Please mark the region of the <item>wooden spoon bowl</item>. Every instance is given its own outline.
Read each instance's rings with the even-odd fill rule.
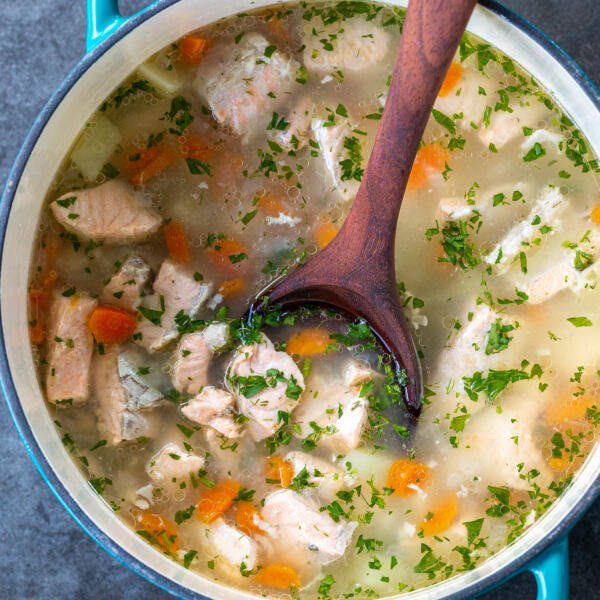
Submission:
[[[435,100],[477,0],[410,0],[385,109],[366,170],[352,207],[340,231],[328,246],[265,291],[271,303],[294,304],[317,303],[330,306],[366,320],[395,360],[398,381],[404,386],[406,407],[416,416],[421,411],[423,385],[420,365],[410,329],[404,316],[398,293],[395,264],[395,241],[398,215],[411,168]],[[412,268],[419,269],[422,265],[414,264]]]

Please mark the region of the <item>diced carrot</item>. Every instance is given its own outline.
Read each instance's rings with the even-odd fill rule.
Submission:
[[[593,398],[585,396],[567,398],[561,397],[557,398],[553,403],[548,406],[545,412],[545,419],[548,424],[552,426],[559,426],[568,422],[575,421],[584,421],[587,410],[594,404]]]
[[[136,315],[119,308],[107,306],[98,306],[91,314],[88,321],[88,327],[97,342],[111,344],[123,343],[131,337],[136,329],[137,321]]]
[[[590,217],[593,223],[599,226],[600,226],[600,203],[598,203],[592,210]]]
[[[170,166],[175,159],[175,154],[169,147],[160,145],[144,149],[140,151],[138,160],[132,161],[130,159],[128,168],[133,172],[131,180],[134,185],[140,186],[146,183]]]
[[[242,531],[248,535],[264,535],[266,532],[257,525],[257,521],[262,520],[259,510],[251,502],[245,501],[239,501],[236,503],[235,516],[236,524]]]
[[[213,153],[210,147],[203,138],[192,133],[186,132],[182,142],[180,144],[179,148],[180,152],[184,158],[194,158],[206,162],[212,158]]]
[[[211,523],[225,513],[232,505],[241,488],[239,483],[230,479],[224,481],[212,488],[205,490],[201,495],[196,504],[198,517],[205,523]]]
[[[434,142],[420,148],[417,153],[408,181],[407,186],[407,191],[414,191],[423,187],[428,180],[431,170],[440,173],[444,170],[448,157],[448,151],[439,144]]]
[[[313,327],[303,329],[293,334],[288,341],[286,347],[286,352],[291,355],[306,356],[321,354],[325,353],[328,345],[332,343],[330,336],[330,332],[320,327]]]
[[[222,283],[219,289],[219,293],[226,299],[237,296],[238,295],[245,291],[246,287],[247,287],[246,282],[242,277],[238,277],[231,279],[227,280]]]
[[[191,259],[191,254],[185,230],[182,224],[177,222],[170,222],[164,226],[164,234],[167,247],[170,256],[177,262],[189,262]]]
[[[265,476],[268,483],[279,483],[282,487],[286,488],[290,485],[294,475],[294,469],[291,463],[284,460],[281,456],[273,455],[269,457],[268,456],[266,465]]]
[[[206,38],[194,35],[188,35],[181,40],[179,47],[181,54],[181,61],[187,64],[198,64],[210,46],[210,41]]]
[[[35,319],[33,324],[31,324],[29,329],[31,342],[37,345],[42,344],[45,339],[45,327],[43,321],[39,318]]]
[[[235,272],[247,269],[247,249],[242,243],[235,239],[231,238],[226,238],[222,239],[217,239],[212,246],[207,249],[207,253],[210,260],[217,266],[226,270]]]
[[[330,222],[322,223],[317,225],[314,232],[314,237],[317,244],[321,249],[326,247],[335,237],[338,231],[335,225]]]
[[[144,532],[144,536],[151,542],[171,554],[175,554],[180,547],[180,543],[174,524],[164,517],[154,513],[148,512],[144,512],[136,525],[136,532]]]
[[[277,217],[282,213],[288,215],[289,212],[281,201],[275,196],[271,194],[260,195],[258,202],[258,207],[261,212],[268,216]]]
[[[573,463],[570,459],[569,453],[563,452],[561,457],[550,457],[548,461],[549,466],[554,470],[559,472],[563,472],[567,470]]]
[[[424,517],[421,523],[421,528],[425,535],[437,535],[442,533],[447,530],[454,521],[458,511],[458,504],[456,494],[452,493],[444,498],[435,506],[433,510]]]
[[[264,566],[255,577],[255,581],[260,584],[269,587],[284,590],[294,588],[298,589],[301,585],[300,577],[296,571],[291,567],[287,565],[278,563]]]
[[[450,66],[441,87],[438,95],[441,97],[447,96],[456,86],[460,80],[464,71],[463,67],[459,63],[453,62]]]
[[[413,495],[416,491],[413,486],[417,486],[422,489],[426,484],[429,476],[429,469],[426,465],[407,459],[398,459],[392,463],[388,471],[387,478],[387,487],[394,490],[394,494],[406,497]]]

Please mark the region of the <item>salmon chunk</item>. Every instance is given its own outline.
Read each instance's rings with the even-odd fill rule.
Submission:
[[[68,297],[56,295],[53,300],[49,317],[46,386],[47,400],[52,403],[67,403],[77,406],[87,402],[90,391],[90,375],[91,361],[94,344],[93,338],[88,328],[87,323],[91,313],[97,305],[97,301],[85,295]]]
[[[202,388],[208,384],[208,373],[210,364],[214,351],[224,347],[228,342],[230,337],[228,324],[215,322],[211,324],[204,330],[182,336],[174,353],[171,374],[173,385],[179,392],[189,394],[198,394]]]
[[[228,566],[235,567],[239,574],[239,569],[243,562],[246,570],[252,570],[257,566],[258,558],[258,549],[255,541],[236,527],[227,523],[222,519],[218,519],[206,530],[206,536],[209,547],[207,553],[217,556],[217,561],[225,561]]]
[[[360,143],[352,131],[353,127],[348,120],[342,119],[332,126],[328,126],[327,121],[321,118],[311,120],[311,127],[314,138],[318,144],[323,166],[329,180],[329,189],[336,192],[341,201],[347,201],[355,198],[360,184],[359,180],[349,175],[347,171],[342,168],[343,161],[349,160],[349,143]]]
[[[279,129],[277,126],[269,130],[270,138],[287,151],[299,151],[308,144],[310,135],[310,129],[314,108],[311,98],[307,96],[303,96],[297,103],[285,120],[287,124],[283,129]]]
[[[151,269],[143,259],[136,255],[131,255],[119,266],[117,271],[110,279],[103,289],[100,298],[101,302],[105,304],[110,304],[131,312],[135,312],[140,303],[142,294],[149,283],[151,275]]]
[[[285,352],[277,351],[271,341],[263,334],[261,342],[237,348],[228,370],[227,380],[236,398],[240,412],[249,419],[248,429],[254,441],[259,441],[274,434],[279,426],[278,413],[283,412],[289,414],[296,408],[300,395],[304,389],[304,377],[291,357]]]
[[[310,486],[314,488],[319,498],[325,502],[330,502],[335,499],[337,491],[350,488],[356,484],[355,480],[342,469],[327,460],[321,459],[307,453],[299,451],[291,451],[285,456],[285,460],[293,465],[295,478],[306,469],[307,480]]]
[[[304,46],[303,61],[307,69],[311,72],[324,74],[338,71],[347,72],[359,72],[371,69],[383,61],[388,53],[390,44],[390,36],[384,29],[373,21],[366,21],[364,17],[360,15],[355,17],[338,21],[322,26],[322,22],[317,23],[313,20],[306,22],[303,29],[303,40]]]
[[[169,442],[150,460],[146,467],[146,471],[155,485],[160,486],[174,486],[179,487],[190,480],[190,474],[196,474],[205,466],[205,457],[191,454],[184,450],[176,443]]]
[[[57,221],[68,231],[83,239],[89,240],[102,241],[108,244],[125,244],[144,241],[151,237],[160,227],[161,219],[150,209],[142,205],[129,186],[117,180],[111,180],[96,187],[79,191],[69,192],[49,205]]]
[[[181,412],[188,419],[201,425],[211,427],[219,433],[228,438],[233,438],[241,436],[241,425],[236,423],[234,419],[235,415],[235,398],[227,391],[210,386],[202,389],[200,393],[198,394],[182,407]]]
[[[541,235],[539,227],[548,226],[552,228],[548,235],[552,234],[561,224],[560,217],[567,208],[569,203],[557,188],[547,187],[533,204],[529,216],[523,220],[516,223],[498,243],[486,257],[486,262],[491,265],[495,265],[499,272],[503,272],[509,269],[513,262],[519,255],[521,251],[525,251],[531,244],[532,239]]]
[[[300,429],[295,433],[298,437],[311,439],[320,447],[329,449],[336,454],[345,454],[360,445],[362,432],[368,416],[368,404],[366,399],[360,397],[359,388],[328,382],[320,378],[315,378],[303,400],[294,415],[294,421]]]
[[[99,433],[105,437],[109,445],[117,445],[124,441],[134,440],[140,437],[151,437],[156,425],[147,410],[143,412],[138,410],[145,405],[156,405],[159,400],[154,393],[145,389],[142,393],[148,393],[147,399],[152,398],[151,402],[146,402],[138,396],[130,396],[134,386],[125,384],[119,370],[119,359],[120,349],[116,346],[111,346],[105,350],[105,354],[95,354],[93,359],[92,368],[96,415]]]
[[[201,96],[205,99],[217,122],[228,129],[235,135],[247,139],[256,131],[264,129],[273,113],[298,86],[295,81],[299,63],[273,47],[269,41],[259,33],[246,33],[238,43],[221,44],[212,50],[199,67],[195,82],[195,86]]]
[[[189,269],[170,259],[166,259],[162,264],[153,285],[154,295],[146,297],[144,302],[145,308],[149,308],[151,312],[139,309],[143,317],[139,324],[134,341],[151,352],[156,352],[178,337],[177,325],[175,319],[178,314],[192,318],[196,318],[208,301],[213,287],[211,283],[197,281]],[[144,318],[144,312],[154,319]]]
[[[356,522],[335,521],[325,512],[319,511],[319,505],[292,490],[286,489],[272,493],[265,499],[262,511],[262,517],[269,526],[268,533],[273,542],[277,555],[286,556],[295,555],[293,560],[326,565],[343,556],[357,526]]]

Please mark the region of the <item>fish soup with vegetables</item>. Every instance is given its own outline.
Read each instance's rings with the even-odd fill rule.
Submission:
[[[563,492],[596,442],[598,421],[600,212],[596,161],[580,131],[526,72],[494,48],[467,34],[444,81],[413,168],[401,212],[397,248],[398,290],[418,344],[426,385],[419,421],[409,419],[389,360],[366,325],[317,309],[289,313],[270,306],[249,321],[240,319],[250,299],[269,282],[328,245],[340,227],[357,191],[384,107],[404,12],[372,3],[291,5],[235,16],[183,37],[143,63],[99,108],[86,125],[49,191],[30,280],[30,335],[48,405],[67,450],[118,517],[156,549],[189,568],[237,588],[310,598],[385,596],[426,586],[477,566],[533,525]]]

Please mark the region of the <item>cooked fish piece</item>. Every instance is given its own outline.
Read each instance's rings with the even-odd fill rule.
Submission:
[[[520,490],[529,490],[532,484],[520,475],[527,475],[530,469],[536,469],[540,473],[534,480],[539,486],[546,486],[552,479],[552,473],[543,457],[540,445],[534,438],[535,422],[540,416],[543,403],[522,402],[527,386],[535,388],[537,382],[526,382],[521,382],[522,387],[519,395],[515,395],[503,402],[501,412],[497,411],[495,406],[486,406],[468,420],[460,437],[459,447],[451,451],[451,460],[457,464],[457,472],[463,473],[467,483],[476,475],[488,481]]]
[[[561,222],[560,217],[570,204],[558,189],[553,187],[547,187],[534,202],[528,217],[514,225],[486,257],[486,262],[496,267],[500,273],[507,271],[519,253],[527,249],[527,245],[535,237],[540,235],[539,226],[550,226],[552,230],[549,235],[559,227]]]
[[[161,219],[150,209],[142,205],[128,185],[115,179],[95,187],[79,191],[68,192],[50,204],[52,212],[57,221],[68,231],[83,239],[103,242],[109,244],[124,244],[144,241],[150,238],[160,227]]]
[[[217,557],[217,562],[224,561],[229,565],[235,567],[239,575],[239,569],[243,562],[246,570],[252,570],[257,566],[258,560],[258,549],[255,541],[236,527],[227,523],[222,519],[218,519],[207,529],[206,534],[207,540],[210,547],[206,550]]]
[[[387,31],[374,21],[367,21],[361,15],[347,19],[339,20],[323,26],[321,21],[317,22],[310,20],[305,23],[303,29],[303,63],[310,72],[321,73],[331,73],[339,70],[344,73],[351,72],[361,72],[372,68],[383,61],[388,54],[390,43],[390,37]],[[328,41],[328,48],[324,46],[323,39]]]
[[[276,350],[273,343],[263,334],[261,342],[237,348],[228,370],[227,380],[236,398],[240,412],[249,419],[247,426],[254,441],[259,441],[274,434],[279,426],[278,412],[292,413],[298,404],[300,395],[304,389],[304,378],[294,361],[287,353]]]
[[[524,155],[533,148],[536,143],[541,144],[544,148],[544,150],[551,149],[558,150],[560,144],[564,141],[564,137],[559,133],[553,132],[546,129],[538,129],[524,139],[520,147],[521,152]]]
[[[137,363],[132,353],[126,352],[120,352],[117,361],[119,377],[123,388],[128,398],[127,405],[128,410],[135,411],[156,407],[166,402],[163,393],[153,386],[147,375],[142,374],[141,365]]]
[[[313,115],[314,107],[311,98],[307,96],[302,96],[286,119],[288,124],[283,130],[275,128],[269,130],[269,137],[287,151],[299,151],[307,145],[309,140],[311,120]]]
[[[92,375],[96,414],[98,422],[98,429],[110,445],[116,445],[124,441],[134,440],[140,437],[152,437],[155,425],[148,412],[141,412],[136,409],[138,402],[136,397],[131,398],[128,391],[124,386],[119,371],[119,358],[120,350],[118,346],[109,346],[103,354],[94,354],[92,365]]]
[[[295,555],[295,560],[305,560],[306,562],[326,565],[340,558],[344,555],[357,526],[356,522],[334,521],[327,513],[319,510],[319,505],[291,490],[285,489],[273,493],[266,497],[262,511],[262,517],[269,527],[268,532],[278,556]]]
[[[468,193],[461,197],[454,196],[441,198],[438,205],[442,214],[452,220],[464,219],[469,217],[475,210],[482,214],[494,206],[494,201],[503,202],[507,202],[511,201],[513,192],[518,191],[524,195],[528,193],[530,185],[522,181],[499,186],[495,186],[489,189],[472,189],[471,194]]]
[[[291,451],[285,456],[285,460],[291,463],[293,467],[295,477],[302,473],[306,468],[306,477],[310,486],[313,486],[319,498],[325,502],[330,502],[335,499],[337,492],[343,489],[348,489],[354,486],[357,482],[348,473],[334,464],[328,461],[300,451]]]
[[[156,324],[145,317],[139,322],[134,341],[151,352],[156,352],[178,337],[177,326],[175,320],[176,315],[181,312],[192,319],[197,317],[208,301],[212,290],[212,283],[197,281],[189,269],[170,259],[165,259],[162,264],[153,285],[154,295],[145,298],[143,306],[159,313]],[[138,310],[143,313],[143,308]],[[152,315],[158,314],[153,311]]]
[[[367,365],[356,360],[351,360],[346,365],[344,371],[344,381],[347,386],[355,386],[360,385],[374,378],[376,373]]]
[[[536,100],[533,100],[527,104],[521,99],[522,104],[516,103],[510,107],[512,112],[500,110],[497,111],[492,109],[489,113],[489,126],[486,122],[482,122],[477,132],[482,143],[488,148],[491,143],[499,150],[507,144],[515,140],[523,138],[524,132],[524,128],[536,129],[539,122],[543,118],[544,112],[544,105]]]
[[[90,377],[91,361],[94,344],[93,337],[88,328],[87,323],[91,313],[97,305],[97,301],[86,295],[66,297],[58,293],[53,298],[49,316],[46,385],[47,400],[52,403],[67,403],[76,406],[87,402],[90,391]]]
[[[297,87],[296,72],[300,66],[298,62],[276,49],[271,52],[271,43],[259,33],[246,33],[238,43],[220,44],[210,52],[199,68],[194,84],[200,95],[205,99],[215,118],[220,125],[229,129],[236,135],[247,139],[256,131],[264,129],[272,114]]]
[[[341,119],[334,125],[328,127],[325,119],[318,118],[311,120],[311,127],[314,138],[318,144],[324,167],[330,181],[330,189],[336,192],[342,202],[353,199],[356,195],[361,182],[356,179],[347,177],[342,168],[342,161],[349,160],[348,140],[356,140],[357,145],[361,143],[352,132],[353,127],[349,120]]]
[[[203,388],[197,395],[184,405],[181,409],[182,414],[190,420],[205,426],[211,427],[221,434],[228,438],[238,438],[241,434],[242,426],[234,421],[236,404],[233,395],[226,391],[212,386],[208,386]]]
[[[210,324],[204,330],[183,335],[178,344],[173,356],[173,361],[171,369],[171,376],[175,389],[181,393],[192,394],[197,394],[202,388],[208,384],[208,373],[211,360],[214,352],[226,346],[230,339],[229,326],[225,323],[216,322]]]
[[[131,312],[135,312],[141,301],[142,294],[148,285],[151,277],[151,270],[147,263],[140,257],[136,255],[130,255],[119,267],[115,274],[113,275],[103,289],[100,296],[100,301],[105,304],[110,304]]]
[[[530,304],[539,304],[548,300],[561,291],[568,289],[578,294],[585,289],[594,289],[597,284],[600,273],[600,234],[596,228],[591,228],[586,235],[586,241],[579,243],[577,249],[567,251],[563,259],[539,273],[524,277],[522,282],[518,284],[519,289],[526,293]],[[583,252],[591,257],[592,262],[589,266],[579,265],[580,269],[576,269],[577,252]]]
[[[196,474],[205,466],[205,457],[191,454],[184,450],[176,443],[169,442],[151,459],[146,467],[146,472],[156,486],[174,486],[179,487],[190,481],[190,474]]]
[[[314,378],[308,392],[294,414],[294,421],[299,427],[299,431],[294,434],[302,438],[311,437],[318,446],[329,449],[336,454],[345,454],[360,445],[362,432],[368,416],[368,403],[366,398],[360,398],[358,387],[347,387],[339,383],[326,381],[320,378]]]

